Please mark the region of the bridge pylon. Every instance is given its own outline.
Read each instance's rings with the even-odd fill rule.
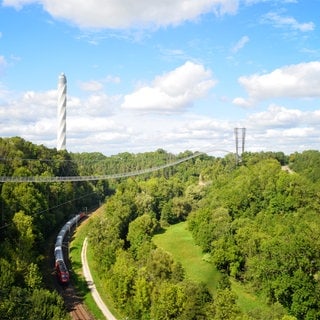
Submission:
[[[243,153],[245,148],[245,144],[246,128],[234,128],[235,141],[236,145],[236,162],[237,164],[242,161],[241,160],[242,153]]]

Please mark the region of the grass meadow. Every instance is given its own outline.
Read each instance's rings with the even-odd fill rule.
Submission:
[[[154,243],[172,255],[175,260],[181,263],[185,271],[185,275],[187,279],[197,282],[202,282],[206,284],[211,294],[215,295],[217,284],[220,278],[220,272],[210,263],[206,261],[200,247],[196,245],[192,237],[191,233],[187,228],[187,221],[168,227],[164,233],[158,234],[153,237]],[[249,311],[255,309],[267,310],[268,308],[264,301],[251,293],[241,284],[235,281],[231,281],[232,285],[232,290],[238,295],[238,304],[243,311]]]
[[[181,263],[185,271],[185,275],[187,279],[197,282],[202,282],[206,284],[210,292],[214,295],[220,276],[220,274],[213,265],[203,260],[203,254],[200,247],[195,244],[191,234],[187,229],[187,222],[177,224],[173,225],[168,228],[165,233],[158,234],[153,237],[154,243],[172,255],[175,260]]]

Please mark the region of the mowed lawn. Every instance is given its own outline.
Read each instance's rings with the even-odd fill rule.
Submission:
[[[175,261],[179,261],[182,265],[185,271],[186,278],[196,282],[201,282],[205,283],[212,294],[215,292],[217,284],[221,275],[213,265],[203,260],[203,254],[200,247],[196,245],[192,237],[191,232],[187,230],[187,222],[183,222],[178,224],[170,226],[164,233],[155,235],[153,238],[155,244],[169,253],[173,256]]]

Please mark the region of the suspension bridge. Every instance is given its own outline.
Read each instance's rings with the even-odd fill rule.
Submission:
[[[124,173],[118,173],[102,175],[86,176],[0,176],[0,182],[11,182],[15,183],[32,182],[37,183],[60,182],[83,181],[92,181],[114,179],[123,178],[141,175],[153,172],[170,167],[175,166],[181,163],[200,156],[208,153],[202,152],[196,152],[191,155],[177,160],[168,162],[164,164],[157,166]],[[218,151],[223,152],[228,154],[233,152],[225,150],[220,149],[216,149],[209,152]]]

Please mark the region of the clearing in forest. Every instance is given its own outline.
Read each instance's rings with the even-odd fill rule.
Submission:
[[[220,275],[219,271],[210,263],[203,260],[203,256],[204,256],[200,247],[196,245],[190,231],[187,228],[187,221],[170,226],[164,233],[155,235],[153,238],[154,243],[159,247],[171,254],[175,260],[181,263],[185,271],[186,278],[193,281],[205,283],[212,294],[215,292],[218,281],[219,281]]]
[[[186,278],[195,282],[203,282],[208,288],[211,294],[215,294],[220,277],[220,272],[216,269],[214,265],[204,260],[204,255],[200,247],[195,243],[191,233],[187,228],[187,222],[183,222],[171,226],[163,233],[155,235],[153,238],[154,243],[159,247],[163,249],[172,255],[175,261],[179,261],[182,265],[185,271]],[[235,281],[231,280],[232,286],[232,290],[237,294],[238,300],[238,304],[243,311],[247,311],[259,308],[264,310],[268,310],[268,307],[265,302],[246,290],[245,287]]]

